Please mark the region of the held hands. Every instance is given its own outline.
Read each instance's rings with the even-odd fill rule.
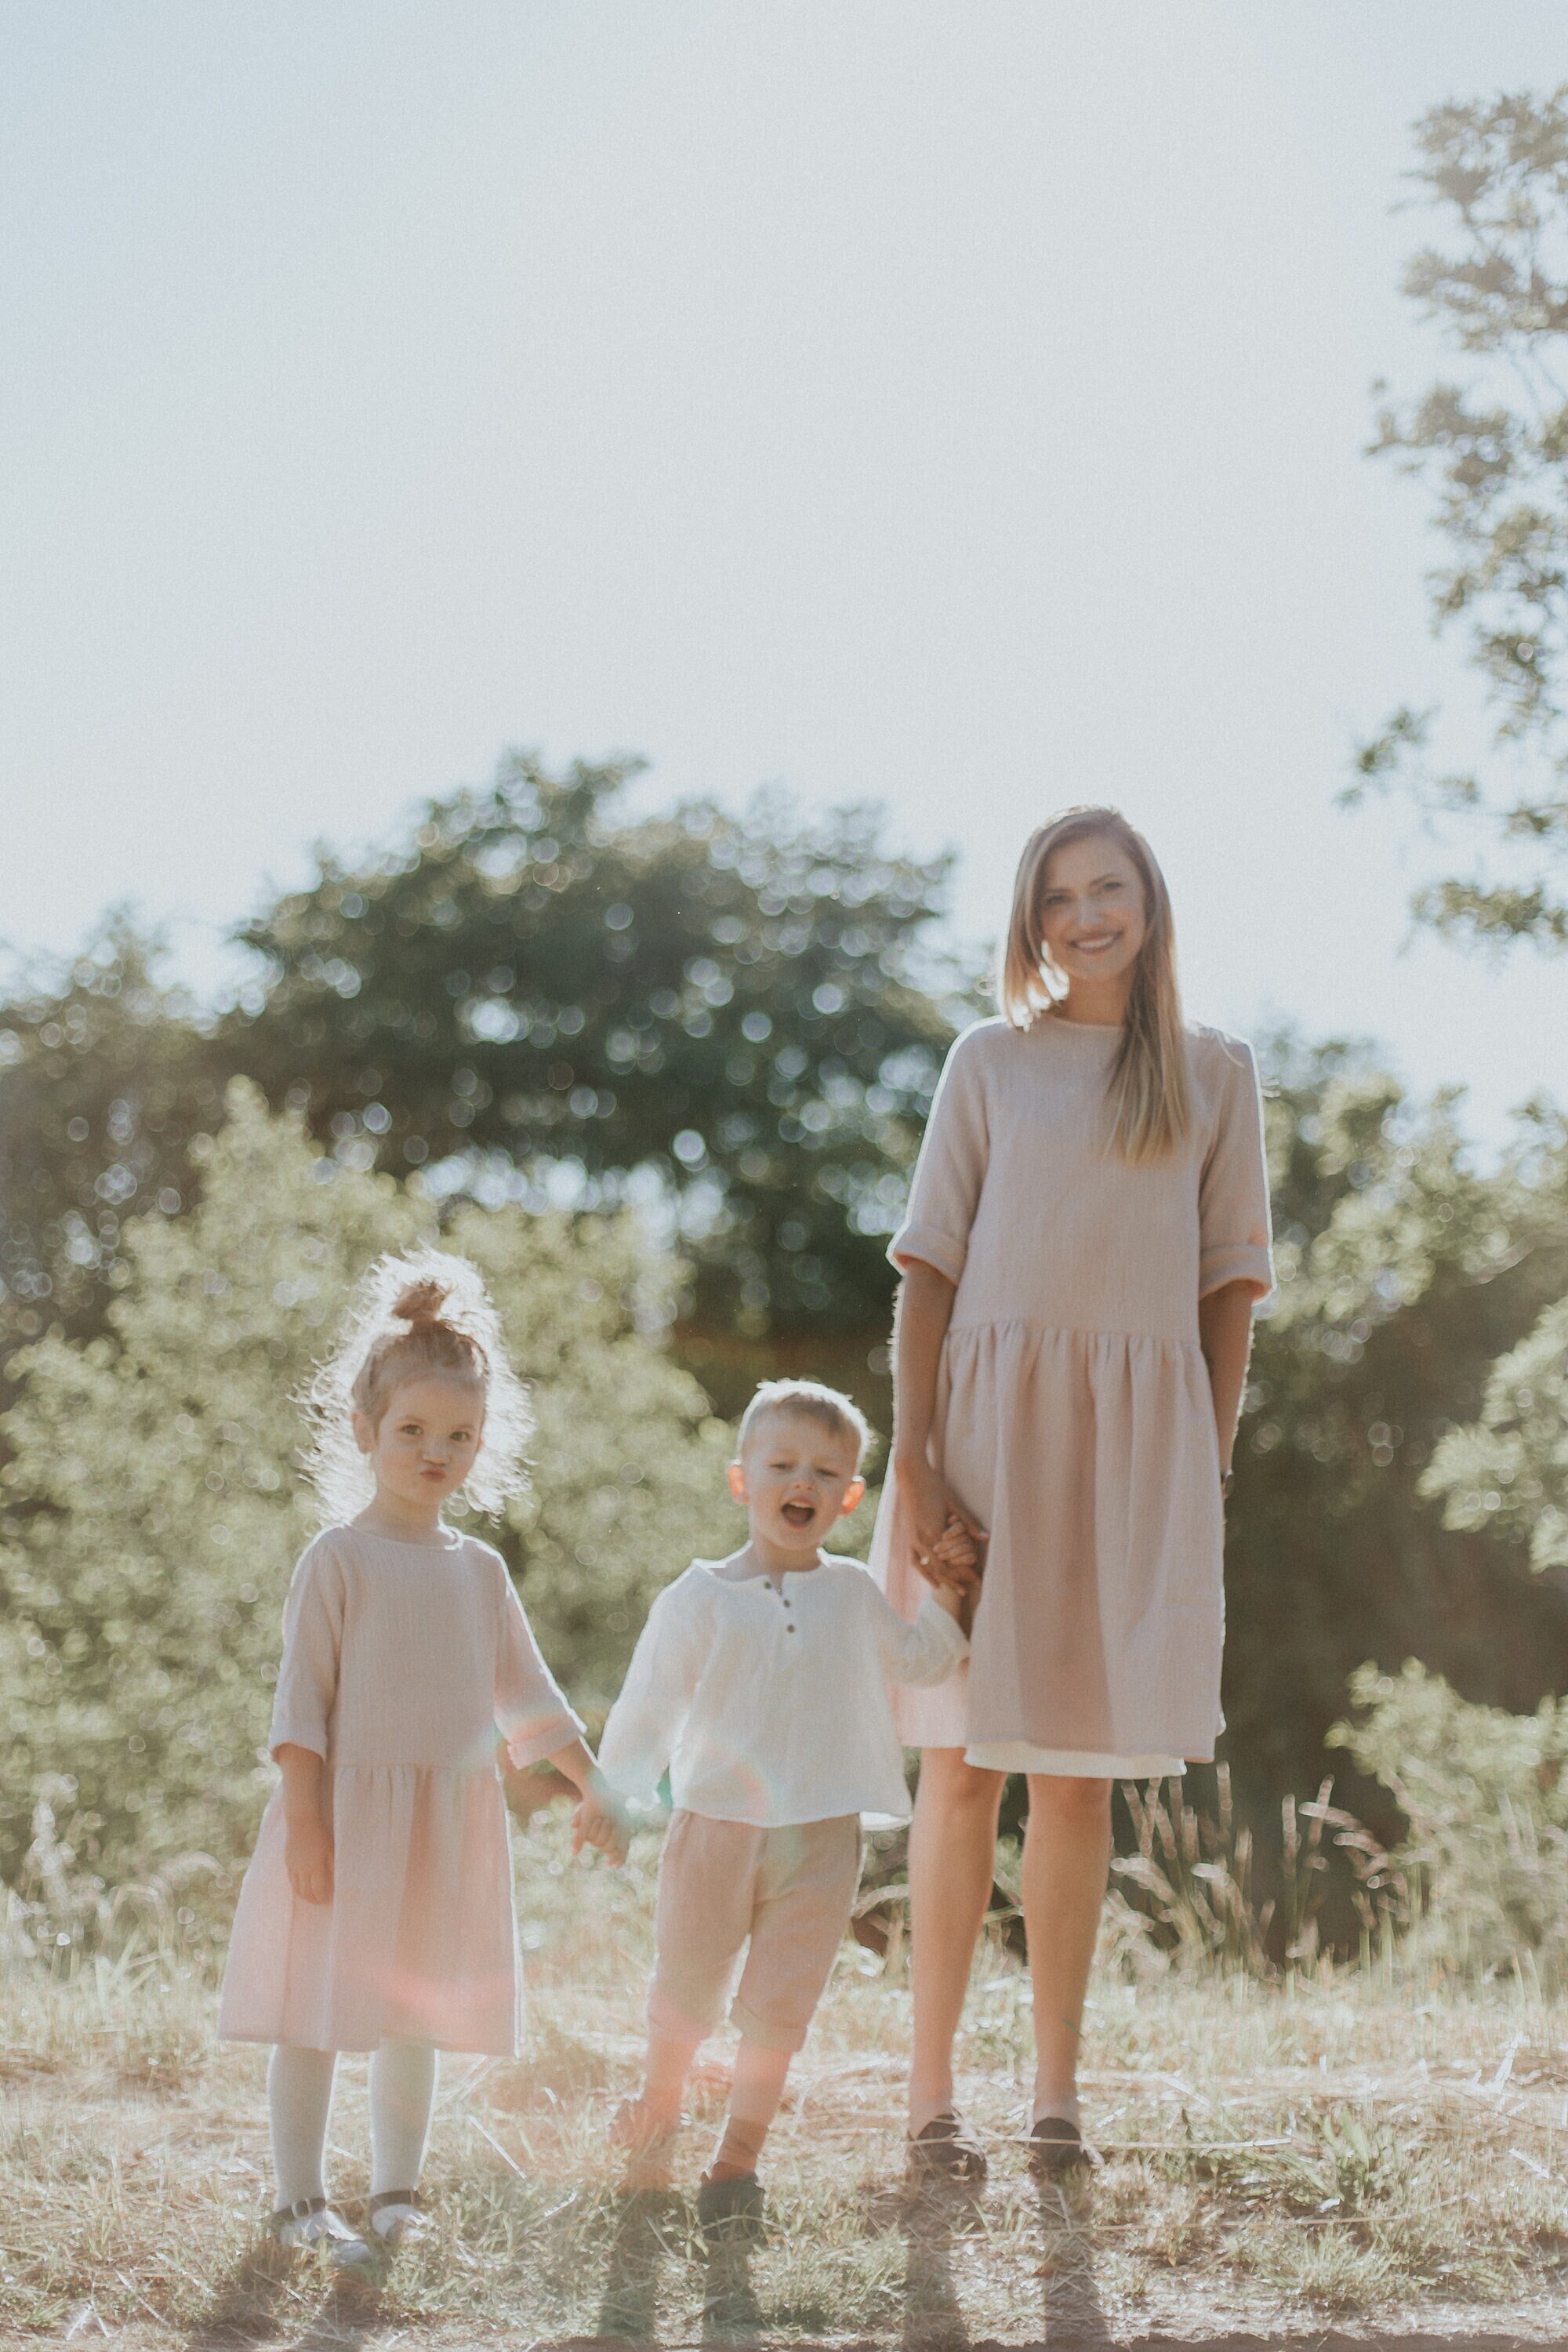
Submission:
[[[315,1905],[331,1903],[333,1892],[333,1840],[319,1814],[289,1819],[286,1829],[285,1861],[291,1889],[298,1899]]]
[[[980,1549],[988,1532],[960,1505],[937,1473],[923,1462],[909,1472],[900,1467],[900,1475],[913,1523],[911,1546],[914,1562],[921,1576],[935,1587],[971,1598],[978,1593],[980,1583]]]
[[[627,1815],[607,1786],[596,1774],[583,1794],[573,1817],[573,1852],[574,1857],[589,1845],[604,1853],[612,1864],[624,1864],[629,1846],[631,1824]]]

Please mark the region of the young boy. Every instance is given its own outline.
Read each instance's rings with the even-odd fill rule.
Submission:
[[[862,1862],[861,1815],[884,1822],[907,1819],[910,1809],[885,1681],[931,1685],[950,1674],[968,1652],[953,1591],[931,1592],[912,1624],[893,1610],[860,1563],[821,1549],[835,1523],[862,1499],[866,1421],[849,1399],[812,1381],[779,1381],[759,1387],[742,1422],[730,1489],[748,1511],[748,1542],[724,1561],[696,1561],[656,1599],[600,1745],[600,1769],[613,1790],[636,1802],[650,1801],[668,1767],[675,1807],[660,1864],[645,2086],[616,2116],[615,2139],[638,2160],[643,2179],[657,2178],[679,2124],[683,2085],[700,2042],[718,2024],[737,1956],[750,1942],[731,2016],[742,2032],[725,2131],[699,2192],[701,2222],[757,2232],[763,2207],[755,2168],[795,2053],[802,2046],[851,1915]],[[589,1795],[577,1817],[586,1835],[598,1801]]]

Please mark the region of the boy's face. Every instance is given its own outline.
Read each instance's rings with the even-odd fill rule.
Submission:
[[[362,1413],[354,1414],[355,1439],[369,1458],[379,1486],[407,1504],[436,1508],[463,1485],[477,1459],[484,1422],[484,1392],[478,1383],[429,1375],[399,1383],[394,1390],[377,1428]]]
[[[778,1550],[811,1558],[840,1516],[854,1509],[865,1493],[865,1481],[858,1475],[854,1438],[837,1434],[815,1417],[780,1407],[761,1414],[749,1433],[742,1458],[730,1465],[730,1484],[736,1499],[746,1506],[753,1539],[760,1537]]]

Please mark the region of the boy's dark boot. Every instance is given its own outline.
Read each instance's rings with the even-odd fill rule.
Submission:
[[[757,2246],[764,2242],[765,2196],[755,2172],[718,2179],[705,2173],[700,2178],[698,2204],[699,2221],[705,2241],[710,2246],[721,2244]]]

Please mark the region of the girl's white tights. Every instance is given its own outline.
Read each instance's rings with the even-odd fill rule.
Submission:
[[[279,2208],[324,2195],[323,2161],[336,2060],[335,2053],[281,2044],[274,2046],[268,2068],[268,2087]],[[437,2053],[426,2045],[384,2042],[373,2057],[370,2071],[372,2195],[416,2187],[423,2165],[437,2084]]]

